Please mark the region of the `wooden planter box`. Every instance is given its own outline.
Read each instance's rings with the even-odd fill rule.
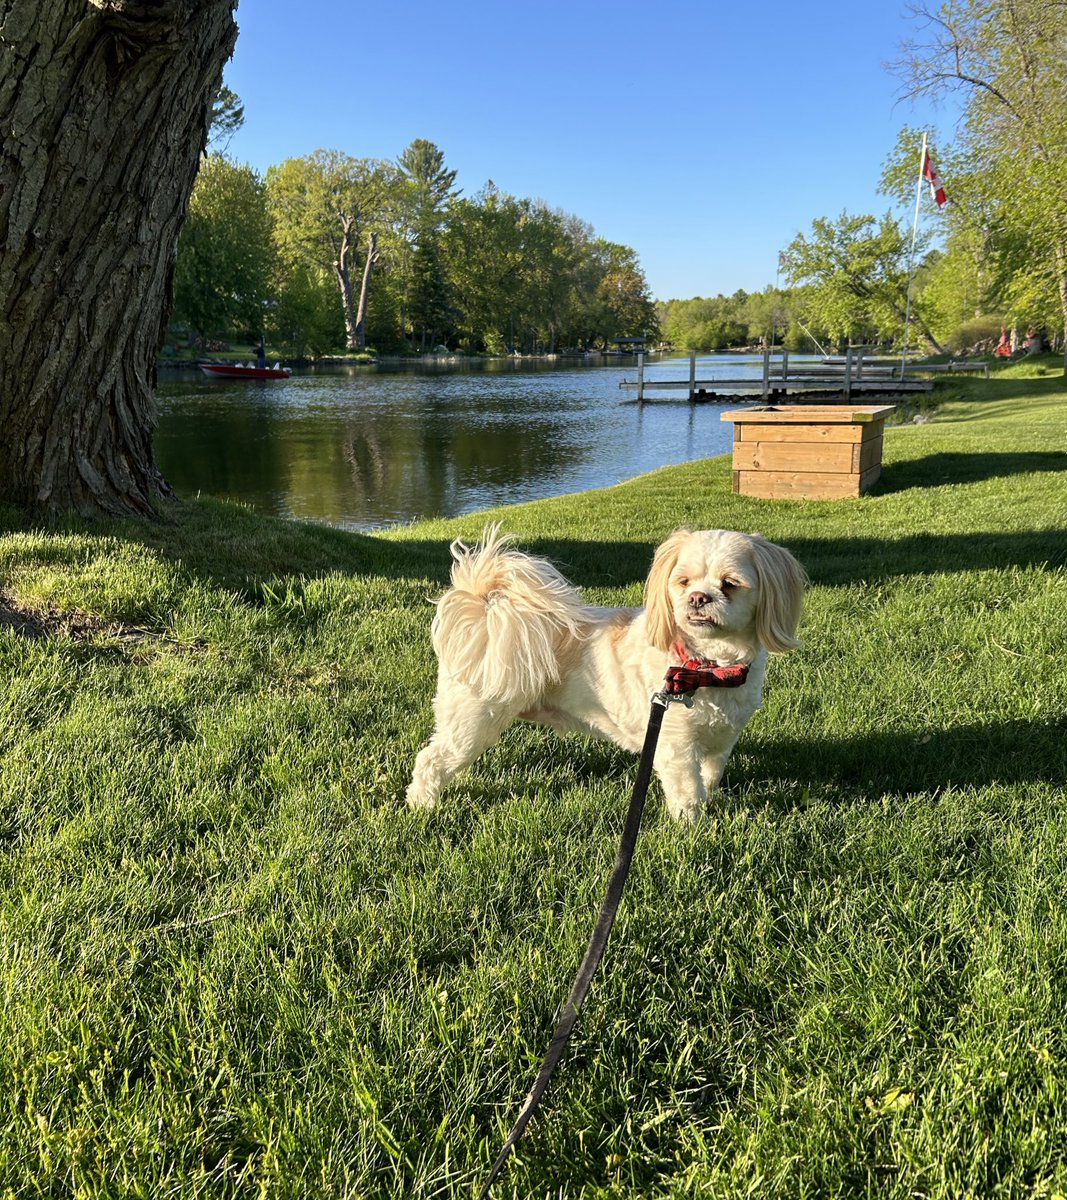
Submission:
[[[733,492],[764,498],[834,499],[860,496],[877,480],[881,471],[884,420],[895,406],[807,405],[774,406],[724,412],[721,420],[734,422],[733,467]]]

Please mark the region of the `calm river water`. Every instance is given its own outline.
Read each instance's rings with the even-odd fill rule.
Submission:
[[[155,443],[159,466],[180,496],[201,494],[243,501],[266,513],[365,531],[428,516],[453,516],[494,506],[607,486],[662,466],[728,452],[733,426],[720,420],[723,405],[696,405],[670,400],[637,405],[618,382],[637,379],[635,362],[625,358],[608,367],[567,360],[550,366],[503,361],[474,366],[322,368],[296,373],[287,381],[262,382],[209,380],[199,372],[161,372],[160,420]],[[716,356],[698,361],[697,378],[732,377],[761,371],[756,356]],[[688,378],[688,359],[652,360],[645,378]]]

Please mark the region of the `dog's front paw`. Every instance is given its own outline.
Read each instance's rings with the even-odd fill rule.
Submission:
[[[413,779],[406,792],[406,803],[408,807],[414,810],[428,811],[434,808],[437,802],[437,796],[435,792]]]
[[[680,799],[668,797],[667,802],[668,812],[675,821],[682,824],[696,824],[705,818],[707,810],[707,802],[702,799],[694,798]]]

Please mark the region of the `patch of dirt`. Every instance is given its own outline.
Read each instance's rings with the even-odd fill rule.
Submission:
[[[159,637],[151,631],[126,622],[110,620],[89,614],[51,609],[40,610],[21,605],[0,590],[0,629],[12,629],[16,634],[31,639],[58,637],[81,641],[100,638],[137,642]]]
[[[7,597],[0,593],[0,629],[9,628],[20,634],[29,638],[37,638],[43,636],[43,630],[38,622],[32,615],[13,604]]]

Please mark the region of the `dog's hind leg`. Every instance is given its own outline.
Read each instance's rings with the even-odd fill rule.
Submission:
[[[457,690],[453,684],[445,694],[439,693],[434,701],[435,729],[430,739],[417,755],[406,799],[409,807],[429,809],[433,807],[442,791],[453,778],[496,742],[505,728],[514,721],[518,713],[497,705],[490,706],[468,689]]]

